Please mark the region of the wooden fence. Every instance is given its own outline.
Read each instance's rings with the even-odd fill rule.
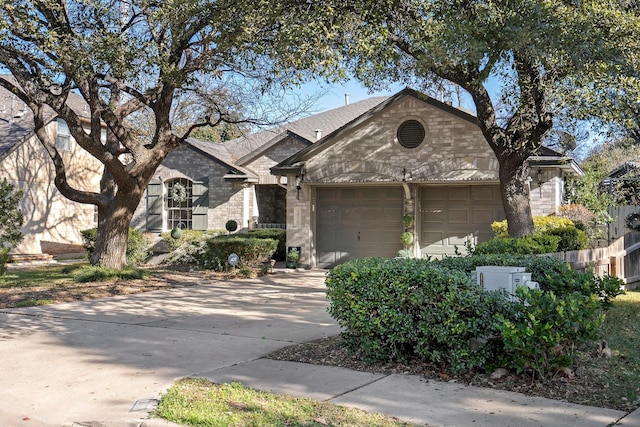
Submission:
[[[618,277],[624,281],[626,289],[630,290],[640,288],[640,232],[629,232],[617,238],[607,247],[574,251],[570,251],[551,254],[546,255],[562,259],[571,265],[574,270],[581,271],[592,269],[596,275],[600,275],[607,274]]]

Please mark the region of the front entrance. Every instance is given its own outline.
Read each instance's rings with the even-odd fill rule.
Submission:
[[[316,191],[316,263],[318,267],[329,268],[349,260],[365,257],[394,257],[402,247],[400,236],[403,230],[402,222],[403,208],[403,190],[398,187],[319,187]]]

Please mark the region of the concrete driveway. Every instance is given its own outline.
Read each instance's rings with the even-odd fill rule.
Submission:
[[[114,298],[37,307],[0,310],[0,426],[138,425],[145,420],[156,399],[178,378],[212,371],[256,359],[274,350],[296,343],[337,334],[340,329],[326,311],[328,304],[324,295],[324,270],[275,274],[266,278],[229,281],[205,280],[197,285]]]

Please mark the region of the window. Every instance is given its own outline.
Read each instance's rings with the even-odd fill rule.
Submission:
[[[187,179],[181,178],[173,180],[167,182],[167,229],[179,228],[184,229],[193,229],[192,216],[193,182]]]
[[[425,130],[423,126],[419,121],[415,120],[405,120],[399,127],[397,133],[397,137],[398,141],[403,147],[408,148],[415,148],[419,146],[423,141],[425,137]]]
[[[70,132],[68,126],[64,121],[59,119],[57,122],[56,148],[62,151],[71,151],[71,137]]]

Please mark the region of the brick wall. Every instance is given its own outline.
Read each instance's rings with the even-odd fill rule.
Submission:
[[[229,171],[229,167],[201,154],[185,144],[170,153],[157,170],[152,179],[164,182],[176,178],[186,178],[196,182],[208,178],[209,203],[208,222],[208,229],[224,229],[225,223],[231,219],[236,220],[240,227],[247,227],[247,221],[254,215],[253,208],[254,191],[252,186],[247,187],[237,182],[224,181],[223,176]],[[145,193],[137,209],[132,222],[132,226],[142,230],[146,230],[146,215],[147,205]],[[246,220],[244,209],[247,197],[249,199],[247,216]]]

